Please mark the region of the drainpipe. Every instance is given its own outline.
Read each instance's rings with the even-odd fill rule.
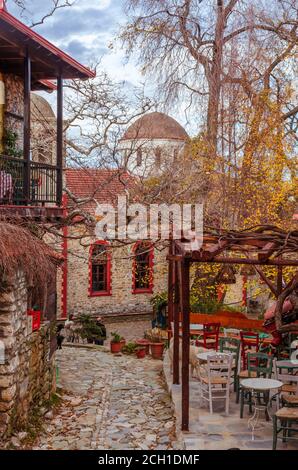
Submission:
[[[5,89],[4,78],[1,72],[0,74],[0,153],[3,153],[4,149],[4,117],[5,99]]]

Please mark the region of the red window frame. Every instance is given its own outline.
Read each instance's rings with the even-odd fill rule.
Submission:
[[[154,285],[153,281],[153,277],[154,271],[153,273],[154,263],[154,249],[152,245],[153,244],[147,243],[149,252],[148,251],[149,259],[149,286],[145,288],[137,288],[136,285],[136,274],[137,260],[135,255],[133,259],[132,280],[132,293],[135,294],[140,294],[147,293],[152,294],[153,292]],[[136,254],[136,252],[140,245],[145,244],[147,242],[139,241],[134,245],[133,250],[134,254]]]
[[[90,249],[89,258],[89,297],[93,297],[110,296],[112,295],[111,286],[111,252],[108,248],[107,251],[106,274],[106,283],[107,289],[103,291],[94,291],[93,288],[93,259],[92,261],[94,247],[99,245],[103,245],[108,247],[111,245],[105,241],[97,241],[91,245]]]

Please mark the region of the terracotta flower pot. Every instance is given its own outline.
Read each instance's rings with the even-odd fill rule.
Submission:
[[[140,348],[136,350],[136,354],[139,359],[147,357],[146,356],[146,351],[145,346],[144,348]]]
[[[117,353],[121,352],[121,350],[124,345],[122,342],[111,342],[110,345],[111,353]]]
[[[139,346],[143,346],[145,350],[145,354],[148,355],[149,355],[150,349],[150,341],[149,341],[146,339],[140,339],[136,341],[136,344]]]
[[[164,344],[164,343],[160,342],[162,343],[150,343],[151,348],[151,352],[152,358],[157,359],[161,359],[163,358]]]

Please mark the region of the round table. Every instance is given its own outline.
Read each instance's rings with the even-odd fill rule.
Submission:
[[[287,360],[282,360],[278,361],[278,369],[294,369],[298,368],[298,361],[293,361],[289,359]]]
[[[208,356],[213,356],[218,354],[224,356],[228,356],[233,355],[236,353],[228,352],[217,352],[214,350],[211,350],[197,354],[197,358],[201,361],[203,362],[207,362],[208,360]]]
[[[248,422],[248,426],[252,431],[252,440],[254,440],[254,431],[256,428],[258,422],[260,411],[264,410],[264,409],[270,417],[268,408],[269,404],[269,400],[265,405],[261,405],[257,400],[258,393],[263,392],[263,393],[267,392],[269,393],[274,390],[279,390],[283,386],[283,382],[274,379],[260,378],[247,378],[249,379],[244,379],[240,382],[241,388],[250,391],[255,402],[254,405],[254,411],[253,416],[249,418]]]
[[[260,378],[250,378],[246,379],[241,380],[241,386],[252,391],[270,391],[272,390],[281,388],[283,384],[282,382],[274,379]]]
[[[203,324],[190,324],[190,330],[201,331],[202,331],[204,327]]]

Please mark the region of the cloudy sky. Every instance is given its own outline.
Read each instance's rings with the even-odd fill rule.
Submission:
[[[53,16],[46,19],[45,23],[34,28],[38,32],[50,41],[85,65],[92,65],[101,61],[101,66],[113,79],[126,82],[128,92],[134,86],[145,84],[147,94],[151,95],[154,91],[154,84],[148,80],[147,84],[144,76],[139,72],[136,62],[131,59],[127,62],[124,52],[115,40],[120,27],[126,20],[124,9],[125,0],[74,0],[74,4],[70,7],[57,10]],[[53,3],[52,0],[26,0],[27,11],[21,13],[12,0],[7,0],[8,10],[24,22],[30,25],[34,22],[38,21],[50,10]],[[175,110],[169,113],[181,123],[191,134],[192,130],[186,122],[183,110],[179,111]],[[52,97],[47,95],[47,99],[51,102]],[[109,47],[113,42],[113,48]]]
[[[54,15],[46,20],[44,24],[34,29],[42,35],[85,65],[97,62],[102,57],[101,65],[114,79],[125,80],[135,85],[139,84],[143,79],[140,75],[136,66],[132,61],[125,63],[124,54],[119,45],[111,50],[109,46],[116,35],[120,25],[124,23],[125,19],[123,8],[124,0],[75,0],[74,6],[57,10]],[[53,0],[27,0],[28,10],[21,19],[27,23],[40,19],[45,12],[50,10]],[[20,17],[20,11],[12,5],[12,0],[8,0],[9,11]]]

